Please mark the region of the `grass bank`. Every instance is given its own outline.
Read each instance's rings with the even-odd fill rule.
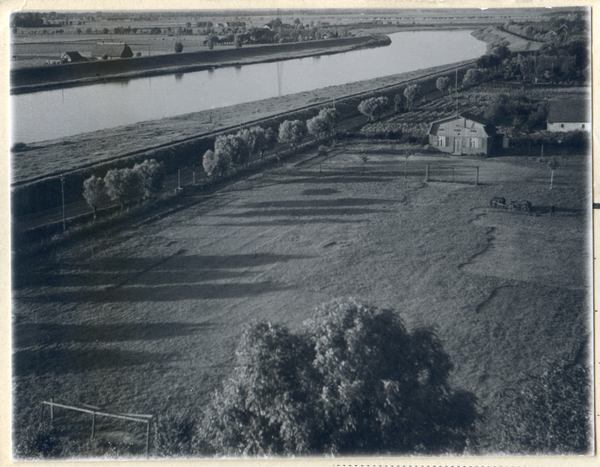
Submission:
[[[358,141],[332,148],[325,163],[287,164],[230,184],[193,204],[160,218],[124,220],[108,230],[28,258],[15,255],[13,283],[13,412],[14,446],[23,446],[40,420],[40,400],[93,405],[113,412],[151,414],[159,418],[152,430],[153,456],[190,449],[184,426],[193,426],[213,391],[232,370],[234,349],[245,324],[267,320],[297,329],[317,305],[336,297],[351,295],[376,305],[396,310],[410,329],[424,326],[436,331],[453,363],[452,384],[475,393],[484,420],[478,428],[474,453],[520,453],[519,421],[528,407],[535,417],[555,413],[552,405],[531,409],[532,400],[515,405],[525,383],[550,377],[554,369],[590,364],[586,351],[590,334],[589,228],[588,157],[564,158],[549,190],[550,173],[537,158],[461,159],[443,155],[411,154],[405,179],[405,146],[390,141]],[[88,446],[90,419],[56,411],[55,425],[66,455],[127,455],[143,453],[144,434],[127,425],[98,425],[95,445]],[[480,167],[480,185],[424,180],[424,164]],[[498,195],[532,202],[531,215],[490,208],[489,199]],[[572,411],[589,416],[584,385]],[[555,425],[554,440],[564,439],[565,431],[570,414]],[[583,423],[577,438],[590,440]],[[511,406],[511,418],[497,408]],[[547,425],[532,417],[535,429]],[[555,206],[555,217],[548,216],[551,203]],[[563,450],[576,453],[571,444]]]

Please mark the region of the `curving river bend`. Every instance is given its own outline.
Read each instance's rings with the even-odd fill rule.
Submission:
[[[145,121],[164,118],[322,88],[402,73],[479,57],[486,52],[486,44],[472,37],[469,31],[440,31],[402,32],[388,35],[393,42],[389,46],[293,60],[223,68],[207,71],[134,79],[124,82],[100,84],[11,96],[11,128],[12,142],[32,143]]]

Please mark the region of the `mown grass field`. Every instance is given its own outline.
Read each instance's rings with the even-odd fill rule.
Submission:
[[[435,330],[455,365],[452,384],[475,394],[484,420],[477,435],[480,453],[497,452],[498,400],[528,379],[554,368],[584,361],[591,334],[589,206],[590,192],[588,158],[584,156],[563,157],[550,191],[550,170],[536,158],[463,159],[434,155],[412,156],[408,163],[408,177],[404,179],[404,149],[395,143],[358,141],[332,149],[321,170],[317,159],[298,164],[292,162],[227,186],[210,195],[193,192],[199,203],[159,219],[126,223],[118,229],[30,258],[13,258],[13,332],[14,444],[40,421],[40,401],[50,399],[69,404],[89,404],[124,413],[197,416],[223,378],[231,371],[235,346],[244,325],[266,320],[297,328],[319,303],[348,296],[397,311],[410,329],[423,325]],[[145,434],[127,425],[99,425],[96,436],[110,454],[142,453]],[[474,179],[465,165],[480,167],[480,185],[424,180],[424,164],[454,166],[463,183]],[[89,436],[90,418],[75,416],[57,410],[55,423],[63,429],[65,438],[85,442]],[[534,206],[529,215],[488,207],[492,196],[529,200]],[[548,213],[553,203],[557,212],[553,218]]]

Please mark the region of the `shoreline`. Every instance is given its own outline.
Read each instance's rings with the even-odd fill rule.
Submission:
[[[138,123],[29,144],[26,150],[12,154],[13,160],[12,187],[25,186],[61,173],[69,173],[127,157],[134,153],[149,151],[156,147],[162,147],[208,136],[241,125],[250,125],[309,107],[373,92],[402,83],[452,71],[474,61],[465,61],[334,86],[225,107],[197,112],[156,120],[150,120]],[[144,145],[140,143],[150,137],[153,144]],[[22,174],[35,174],[24,178]]]
[[[18,69],[11,70],[11,80],[10,94],[15,95],[98,84],[97,83],[127,81],[132,79],[201,71],[225,67],[231,67],[306,58],[316,56],[338,54],[360,49],[388,46],[392,40],[385,34],[372,34],[357,37],[272,45],[176,54],[169,54],[150,57],[111,60]]]

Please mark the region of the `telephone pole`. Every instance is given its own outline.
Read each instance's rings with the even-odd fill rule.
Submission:
[[[62,173],[60,176],[61,185],[62,203],[62,214],[63,214],[62,218],[63,228],[63,232],[67,231],[66,230],[66,215],[65,204],[64,183],[64,176]]]

